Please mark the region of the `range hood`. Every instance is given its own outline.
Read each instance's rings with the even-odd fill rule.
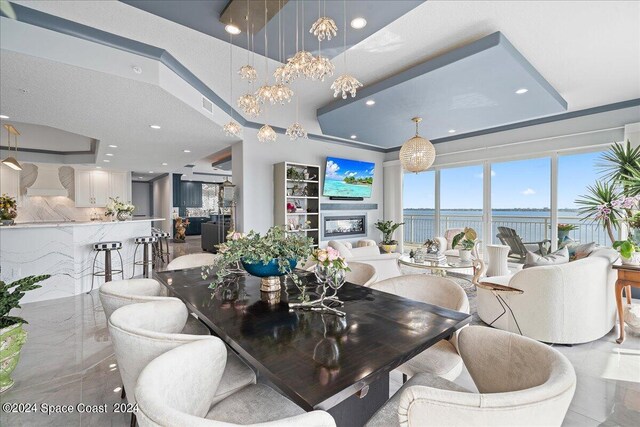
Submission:
[[[27,188],[27,196],[61,196],[68,197],[68,191],[62,184],[59,177],[59,167],[43,165],[37,165],[37,176],[33,185]]]

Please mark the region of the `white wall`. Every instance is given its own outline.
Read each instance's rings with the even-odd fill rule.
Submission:
[[[164,218],[164,221],[153,222],[153,226],[160,228],[165,231],[172,233],[173,232],[172,228],[172,190],[173,192],[171,175],[169,175],[153,181],[153,216],[155,217]]]
[[[152,216],[153,211],[152,200],[152,184],[145,182],[132,182],[132,194],[131,201],[136,208],[134,215],[139,216]]]
[[[327,156],[337,157],[371,162],[375,162],[374,180],[372,197],[361,202],[342,202],[330,201],[329,198],[321,197],[321,203],[376,203],[379,207],[375,210],[347,211],[322,211],[322,213],[342,213],[346,215],[356,212],[367,212],[368,230],[367,237],[380,240],[379,232],[372,226],[376,221],[383,218],[383,167],[384,153],[312,140],[290,141],[285,135],[278,135],[278,141],[271,143],[261,143],[256,139],[256,130],[244,129],[245,137],[244,142],[235,144],[232,148],[232,161],[233,181],[238,187],[239,200],[238,217],[239,228],[244,231],[253,230],[263,232],[274,225],[274,178],[273,165],[285,161],[320,165],[322,178],[324,174],[324,166]]]

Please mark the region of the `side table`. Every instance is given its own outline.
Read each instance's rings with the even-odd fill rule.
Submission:
[[[622,303],[622,293],[623,289],[625,292],[627,304],[631,304],[631,287],[640,287],[640,267],[627,265],[614,265],[613,269],[618,270],[618,278],[615,285],[616,302],[619,319],[619,337],[616,341],[619,345],[625,340],[624,318],[624,311]]]
[[[508,309],[515,323],[520,335],[522,335],[522,332],[520,328],[516,318],[512,310],[506,301],[502,296],[501,293],[523,294],[525,292],[523,290],[507,286],[489,282],[486,278],[485,280],[481,282],[475,283],[476,286],[483,289],[491,291],[496,298],[500,305],[503,311],[492,321],[487,325],[492,326],[493,322],[494,323],[504,315]]]
[[[495,276],[501,276],[509,274],[508,265],[508,256],[510,247],[505,245],[487,245],[488,263],[488,267],[486,273],[486,277]]]

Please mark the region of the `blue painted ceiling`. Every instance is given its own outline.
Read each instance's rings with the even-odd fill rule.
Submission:
[[[219,18],[229,0],[119,0],[124,3],[228,42],[229,36]],[[347,48],[358,43],[421,4],[425,0],[391,0],[357,1],[349,0],[346,5],[347,9]],[[279,20],[281,20],[283,31],[285,58],[291,57],[295,52],[296,6],[300,17],[301,29],[300,36],[304,35],[305,50],[317,53],[318,39],[308,32],[313,22],[318,19],[318,0],[304,1],[289,0],[279,13],[267,24],[268,45],[269,49],[268,56],[278,61]],[[344,18],[343,1],[329,0],[319,4],[335,22],[338,27],[338,35],[330,41],[323,41],[321,47],[323,55],[333,58],[344,50],[343,35]],[[265,51],[264,28],[254,34],[255,51],[263,56]],[[368,21],[366,27],[359,30],[352,29],[349,24],[352,18],[363,17]],[[233,43],[247,49],[247,35],[243,33],[234,37]],[[304,20],[302,20],[302,10],[304,2]],[[300,49],[302,46],[302,38],[299,39]]]
[[[410,119],[418,115],[423,118],[420,128],[420,134],[430,139],[437,139],[565,112],[568,104],[500,32],[496,32],[475,42],[427,61],[386,79],[367,86],[359,91],[356,98],[339,99],[319,109],[317,115],[323,133],[347,139],[354,135],[358,136],[356,140],[386,148],[398,147],[414,134],[414,126]],[[516,94],[515,91],[524,88],[529,90],[523,94]],[[375,100],[375,105],[367,107],[366,100]]]

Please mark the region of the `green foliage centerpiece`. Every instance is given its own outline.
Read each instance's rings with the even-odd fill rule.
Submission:
[[[392,221],[386,221],[378,220],[374,225],[383,235],[381,246],[385,252],[389,253],[394,251],[397,245],[397,241],[393,239],[393,235],[398,228],[405,223],[396,223]]]
[[[472,228],[466,227],[463,231],[457,234],[453,237],[452,244],[452,248],[458,248],[459,252],[459,256],[460,260],[466,262],[471,260],[471,254],[477,242],[477,232]]]
[[[33,290],[42,287],[36,283],[51,277],[48,275],[26,277],[8,284],[0,280],[0,342],[2,343],[0,349],[0,392],[3,392],[11,387],[15,383],[10,377],[18,362],[21,349],[27,338],[27,333],[22,328],[22,324],[27,322],[20,317],[8,315],[10,311],[15,308],[20,308],[20,301],[27,291]]]
[[[305,260],[312,254],[313,240],[302,233],[287,233],[283,226],[274,226],[263,235],[252,230],[246,235],[236,231],[230,232],[225,243],[218,246],[221,256],[213,266],[206,267],[202,276],[209,276],[215,269],[215,275],[210,287],[214,287],[223,282],[226,276],[234,272],[233,266],[241,265],[250,274],[261,278],[261,291],[272,292],[280,290],[280,276],[289,274],[295,282],[296,277],[291,274],[299,260]]]

